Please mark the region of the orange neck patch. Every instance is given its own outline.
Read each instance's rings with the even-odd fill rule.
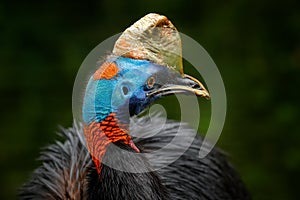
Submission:
[[[117,75],[117,74],[119,70],[115,63],[112,62],[108,63],[106,62],[102,64],[99,68],[94,74],[93,79],[94,77],[94,80],[106,79],[110,79]]]
[[[114,113],[109,114],[103,121],[99,123],[97,122],[93,122],[87,126],[86,124],[84,127],[84,133],[88,149],[97,168],[98,174],[100,174],[102,167],[101,162],[106,151],[107,146],[111,143],[121,141],[125,144],[130,146],[134,150],[139,153],[139,150],[133,142],[131,137],[128,133],[128,129],[126,125],[120,125],[115,116],[117,115]]]

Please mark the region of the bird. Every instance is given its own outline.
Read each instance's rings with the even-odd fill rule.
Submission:
[[[209,99],[209,93],[202,83],[192,76],[183,73],[179,33],[174,26],[165,16],[151,12],[126,29],[116,42],[112,53],[105,58],[88,79],[82,103],[82,122],[76,123],[69,129],[61,128],[59,135],[65,140],[57,141],[44,149],[40,157],[42,165],[33,172],[30,180],[23,185],[19,192],[19,199],[101,199],[110,200],[114,199],[163,200],[201,199],[208,200],[235,199],[252,199],[239,175],[228,161],[226,155],[215,146],[205,158],[199,158],[199,151],[204,142],[203,138],[186,123],[166,119],[158,113],[150,117],[141,116],[149,106],[161,98],[174,94],[195,95]],[[156,126],[163,122],[163,126]]]

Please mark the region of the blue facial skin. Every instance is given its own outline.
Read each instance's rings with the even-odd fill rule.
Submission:
[[[106,79],[94,80],[92,75],[89,81],[85,93],[83,105],[83,119],[85,124],[89,124],[93,121],[100,122],[106,118],[110,113],[115,112],[120,121],[128,122],[130,116],[138,114],[143,111],[146,107],[158,98],[158,96],[154,97],[147,97],[146,94],[150,91],[163,85],[163,81],[169,77],[170,69],[166,67],[151,63],[150,61],[130,59],[130,58],[119,57],[114,61],[119,70],[116,76],[110,79]],[[150,77],[155,77],[155,84],[153,86],[149,87],[148,81]]]

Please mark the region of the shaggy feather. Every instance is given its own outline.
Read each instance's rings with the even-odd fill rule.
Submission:
[[[96,169],[85,146],[79,138],[82,134],[82,127],[75,126],[69,129],[63,129],[62,134],[66,139],[64,143],[58,142],[46,148],[40,159],[44,164],[35,170],[30,181],[23,186],[20,193],[20,199],[170,199],[174,200],[185,199],[205,199],[209,200],[232,199],[251,199],[238,175],[227,161],[223,153],[215,148],[210,153],[207,157],[200,159],[198,155],[203,140],[197,133],[185,124],[172,121],[167,121],[165,125],[160,129],[150,124],[161,122],[162,118],[157,116],[151,118],[151,123],[147,117],[137,118],[131,118],[135,122],[135,126],[130,127],[131,134],[135,136],[134,141],[143,153],[148,153],[164,148],[164,149],[155,154],[146,154],[146,156],[135,154],[131,157],[119,150],[110,146],[105,156],[105,159],[116,165],[123,165],[127,168],[136,168],[148,170],[148,172],[142,173],[134,173],[119,171],[104,164],[100,178],[98,175]],[[125,145],[117,144],[122,149],[133,151]],[[181,155],[184,149],[190,143],[189,148]],[[175,162],[169,163],[177,157],[179,157]],[[172,141],[172,145],[166,146]]]
[[[44,149],[39,159],[43,164],[33,172],[31,180],[22,187],[20,191],[20,199],[49,199],[53,200],[62,199],[86,199],[86,195],[84,194],[86,186],[86,179],[88,166],[92,165],[92,161],[86,148],[80,141],[77,133],[83,130],[79,127],[74,126],[73,128],[65,129],[61,129],[60,135],[66,139],[64,143],[58,141]]]

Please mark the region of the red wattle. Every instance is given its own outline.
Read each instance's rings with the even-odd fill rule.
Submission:
[[[140,153],[140,151],[136,146],[132,140],[129,141],[129,146],[138,153]]]

